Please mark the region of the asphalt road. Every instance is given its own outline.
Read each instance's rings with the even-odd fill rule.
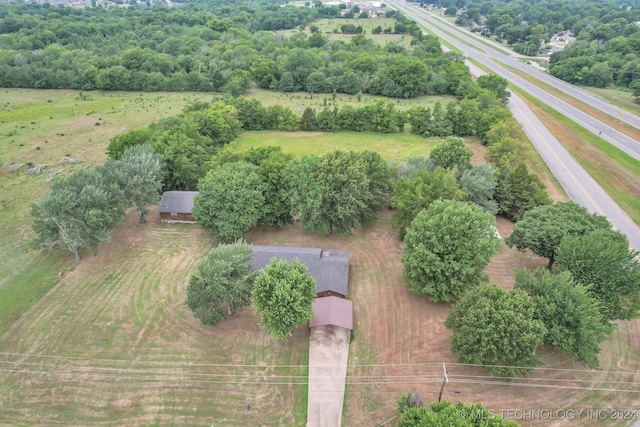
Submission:
[[[598,108],[619,120],[620,109],[566,82],[562,82],[543,72],[496,51],[479,43],[475,36],[430,13],[419,7],[394,0],[386,3],[400,10],[405,14],[428,28],[441,39],[454,46],[462,52],[465,57],[476,60],[496,74],[505,78],[511,83],[542,101],[549,106],[560,113],[636,159],[640,160],[640,142],[576,108],[517,75],[494,61],[498,61],[531,74],[538,78],[578,99],[582,100],[592,106]],[[628,112],[624,111],[621,119],[633,126],[640,128],[640,117]],[[472,46],[463,43],[459,40],[464,40]],[[456,38],[452,37],[454,33]]]
[[[508,106],[515,118],[522,126],[525,133],[568,195],[573,201],[585,207],[591,212],[606,216],[615,228],[627,236],[632,248],[640,251],[640,229],[628,216],[578,163],[518,96],[512,93]],[[468,51],[472,52],[469,56],[479,61],[496,73],[535,96],[545,101],[555,98],[544,91],[530,84],[523,87],[515,81],[511,80],[512,73],[502,69],[491,61],[489,57],[467,47],[459,41],[444,34],[442,38],[452,45],[461,50],[466,56]],[[386,3],[401,10],[407,15],[415,19],[420,23],[429,27],[437,36],[442,37],[439,31],[419,17],[414,16],[412,12],[406,6],[395,1]],[[468,64],[472,73],[477,76],[484,74],[478,67]],[[586,114],[582,113],[587,119],[597,121]],[[536,90],[529,91],[531,85]],[[632,140],[636,145],[640,146],[637,141]]]

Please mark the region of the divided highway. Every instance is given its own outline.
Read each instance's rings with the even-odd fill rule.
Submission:
[[[616,229],[626,235],[632,248],[640,251],[640,229],[628,216],[577,162],[564,147],[550,132],[521,99],[512,93],[508,107],[534,146],[572,200],[585,207],[591,212],[606,216]],[[428,28],[441,39],[461,50],[466,57],[475,59],[516,86],[535,96],[576,122],[594,132],[602,132],[602,136],[634,157],[640,160],[640,143],[560,100],[534,85],[510,72],[492,61],[493,54],[487,53],[491,48],[473,49],[439,29],[436,25],[444,25],[440,22],[433,24],[434,17],[418,7],[392,0],[387,3]],[[473,75],[483,74],[481,70],[469,63]],[[625,112],[624,116],[629,120],[632,115]],[[466,38],[459,34],[457,29],[456,36],[461,39]],[[472,39],[467,43],[479,43]],[[493,51],[496,56],[506,57]],[[522,68],[528,66],[518,63]]]

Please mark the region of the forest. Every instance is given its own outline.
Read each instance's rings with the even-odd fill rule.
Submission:
[[[466,7],[456,19],[456,23],[487,35],[495,35],[519,53],[534,56],[540,52],[556,33],[569,32],[573,40],[563,50],[555,52],[550,56],[549,71],[554,76],[573,84],[600,87],[612,86],[635,89],[640,73],[640,9],[637,2],[629,1],[542,1],[538,2],[530,1],[474,0],[467,2],[445,0],[434,2],[447,10],[445,14],[454,16],[459,8]]]
[[[384,96],[409,98],[425,94],[452,94],[461,76],[467,73],[460,56],[443,52],[436,37],[423,35],[416,23],[390,10],[386,16],[395,18],[393,26],[375,28],[372,32],[405,34],[412,39],[410,49],[393,41],[381,47],[364,35],[361,26],[351,24],[337,25],[335,32],[355,34],[349,41],[327,39],[312,22],[323,17],[340,18],[340,8],[279,6],[274,4],[236,4],[232,2],[197,2],[174,8],[133,5],[125,8],[107,7],[76,8],[34,4],[0,4],[0,87],[65,88],[86,90],[203,91],[223,92],[235,96],[254,86],[288,92],[304,90],[314,93],[367,93]],[[288,36],[274,30],[293,30]],[[300,30],[309,26],[309,33]]]

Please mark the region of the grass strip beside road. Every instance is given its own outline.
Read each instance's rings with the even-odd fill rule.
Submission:
[[[640,162],[585,129],[527,93],[515,87],[509,88],[522,97],[532,110],[546,125],[551,132],[580,164],[629,216],[636,224],[640,224]]]
[[[621,121],[605,113],[600,110],[589,105],[557,89],[526,73],[499,62],[493,61],[497,64],[540,88],[561,100],[585,113],[625,134],[633,139],[640,140],[640,130]]]

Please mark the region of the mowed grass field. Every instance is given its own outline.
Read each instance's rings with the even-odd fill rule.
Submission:
[[[303,425],[306,418],[306,381],[308,357],[308,332],[302,327],[287,342],[273,339],[257,326],[258,319],[250,307],[240,309],[234,317],[216,327],[206,327],[196,320],[185,305],[185,288],[193,269],[214,244],[209,233],[194,225],[162,224],[156,211],[150,215],[146,224],[138,224],[134,211],[113,234],[112,240],[96,257],[88,256],[71,272],[64,274],[59,283],[0,338],[0,424],[73,425],[211,425],[237,426],[260,425]]]
[[[259,327],[250,307],[242,309],[232,318],[213,328],[201,325],[185,307],[185,287],[198,262],[216,242],[197,226],[161,223],[153,210],[146,224],[138,225],[136,215],[131,211],[96,257],[84,251],[84,259],[78,264],[65,252],[46,257],[8,241],[4,251],[28,263],[20,270],[3,267],[12,274],[0,288],[1,317],[6,326],[0,333],[0,424],[75,425],[304,425],[306,418],[308,331],[302,326],[286,343],[269,338]],[[351,345],[344,418],[346,425],[374,425],[391,417],[398,397],[415,388],[429,401],[440,384],[420,381],[420,375],[440,376],[426,367],[456,360],[448,345],[449,333],[442,324],[448,305],[429,303],[425,297],[409,293],[401,278],[401,245],[390,225],[391,212],[384,211],[377,221],[355,230],[353,235],[323,237],[305,234],[299,226],[252,230],[246,238],[250,243],[349,249],[351,255],[350,297],[354,300],[356,331]],[[2,223],[3,237],[29,227],[25,208],[47,190],[46,177],[7,173],[6,165],[17,161],[52,162],[61,155],[84,156],[86,161],[63,172],[105,161],[104,150],[110,137],[126,129],[146,126],[161,109],[165,115],[177,114],[190,99],[210,99],[213,94],[165,94],[126,94],[118,107],[106,102],[119,94],[90,93],[93,100],[105,99],[107,110],[81,109],[75,91],[15,91],[16,103],[30,95],[34,100],[20,105],[29,112],[39,104],[68,103],[68,110],[59,108],[60,126],[92,116],[85,131],[36,128],[44,119],[36,115],[23,119],[8,106],[0,117],[2,135],[18,128],[8,149],[0,177],[1,198],[14,197],[10,212],[14,221]],[[460,381],[447,389],[446,399],[482,402],[493,408],[546,408],[580,403],[599,408],[601,399],[618,402],[620,407],[634,408],[636,395],[563,390],[560,385],[614,387],[620,381],[638,381],[638,322],[625,322],[620,333],[606,345],[602,364],[606,373],[565,377],[556,372],[536,374],[539,380],[557,381],[548,388],[521,388],[515,397],[510,385],[478,386]],[[333,148],[375,149],[391,159],[403,160],[413,154],[426,154],[436,142],[407,135],[339,134],[247,132],[239,139],[239,150],[274,141],[296,155],[321,154]],[[504,248],[488,271],[494,281],[509,288],[516,267],[544,264],[544,260]],[[22,304],[24,314],[10,321],[5,310],[35,283],[45,284],[39,290],[48,292]],[[579,365],[547,348],[542,358],[552,367],[580,369]],[[55,137],[57,133],[66,133],[54,148],[28,149],[27,143]],[[486,375],[481,368],[450,368],[458,375]],[[24,190],[15,194],[7,190],[10,180],[22,178]],[[475,163],[481,160],[482,145],[471,142]],[[158,104],[157,109],[140,106],[139,97]],[[411,370],[418,363],[427,363],[422,371]],[[119,111],[111,121],[108,111]],[[499,230],[508,236],[508,224]],[[629,376],[609,372],[630,371]],[[52,113],[45,107],[45,118]]]

